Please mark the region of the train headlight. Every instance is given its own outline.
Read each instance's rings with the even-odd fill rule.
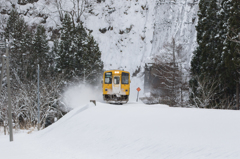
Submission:
[[[127,88],[125,91],[128,92]]]
[[[108,89],[105,89],[105,91],[108,91]]]

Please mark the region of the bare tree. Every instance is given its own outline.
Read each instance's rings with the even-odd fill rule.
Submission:
[[[60,21],[62,21],[64,17],[64,15],[62,5],[62,0],[56,0],[54,1],[58,10],[59,15],[60,19]]]
[[[187,76],[185,76],[186,72],[185,68],[183,66],[184,61],[183,57],[184,57],[182,44],[177,45],[174,38],[173,38],[171,43],[167,43],[164,45],[165,51],[161,56],[158,55],[153,58],[154,63],[152,71],[152,73],[154,77],[151,82],[152,82],[153,91],[160,97],[161,102],[168,104],[171,106],[183,105],[183,91],[188,90],[187,87]]]
[[[228,35],[228,39],[233,42],[240,44],[240,33],[236,33],[238,32],[233,29],[231,29],[231,30],[235,36],[232,37]],[[238,51],[240,51],[239,49]]]
[[[38,113],[37,90],[37,83],[33,81],[24,83],[18,80],[14,84],[11,94],[12,94],[12,101],[13,109],[12,109],[14,128],[17,129],[21,128],[28,129],[32,127],[36,127],[38,122]],[[58,76],[50,79],[49,82],[43,81],[40,85],[40,120],[41,128],[44,128],[46,124],[46,120],[50,118],[53,119],[62,117],[68,110],[61,102],[62,94],[62,90],[64,86],[64,81],[62,76]],[[0,114],[1,120],[6,121],[6,114],[7,92],[3,90],[1,96],[0,101],[1,99],[0,106]],[[2,89],[6,89],[5,85]]]
[[[80,22],[80,19],[86,8],[86,6],[88,3],[88,1],[86,0],[71,0],[74,6],[74,10],[73,11],[76,17],[77,21],[77,23]]]
[[[215,78],[211,79],[206,77],[200,77],[198,76],[194,78],[198,81],[197,82],[198,86],[197,91],[194,91],[190,90],[190,94],[191,93],[193,97],[192,98],[194,102],[195,105],[200,108],[219,108],[223,109],[226,105],[226,109],[227,108],[231,107],[232,103],[233,103],[231,99],[229,102],[229,99],[225,98],[223,98],[219,89],[219,87],[220,81]]]
[[[87,0],[71,0],[71,1],[73,5],[73,6],[72,10],[68,10],[64,9],[63,2],[63,0],[55,0],[55,4],[57,8],[60,18],[61,22],[62,21],[64,17],[64,13],[68,13],[70,14],[73,21],[73,23],[75,18],[76,20],[76,21],[78,24],[81,20],[80,19],[82,15],[86,9],[89,5],[89,1]]]

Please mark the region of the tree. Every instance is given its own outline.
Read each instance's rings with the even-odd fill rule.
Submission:
[[[221,63],[222,59],[221,53],[219,50],[219,44],[221,44],[221,41],[219,35],[220,26],[219,24],[220,20],[218,15],[219,7],[216,0],[209,1],[201,0],[199,4],[199,10],[198,15],[199,19],[198,24],[196,27],[197,33],[197,40],[198,46],[194,52],[193,53],[193,57],[191,63],[191,74],[190,85],[193,94],[192,93],[190,97],[194,105],[193,99],[194,100],[196,96],[200,95],[197,90],[199,86],[199,79],[202,80],[206,78],[207,77],[210,79],[217,76],[221,76],[220,70],[223,68]],[[198,77],[198,79],[194,78]],[[194,94],[195,97],[193,97],[193,95]]]
[[[73,25],[74,23],[68,14],[66,14],[63,20],[61,33],[62,31],[61,39],[59,44],[55,44],[55,48],[53,50],[58,51],[56,60],[57,62],[57,69],[60,73],[64,72],[68,79],[79,79],[83,81],[87,81],[89,83],[96,83],[97,78],[102,71],[103,67],[103,63],[101,60],[101,53],[99,49],[98,45],[94,39],[91,35],[87,33],[82,24],[83,23],[77,23],[77,26]]]
[[[18,29],[25,29],[23,28],[17,28],[21,26],[18,25],[19,18],[20,18],[18,13],[17,11],[13,9],[10,13],[9,17],[7,21],[7,25],[5,29],[5,38],[10,40],[10,39],[15,37],[15,34],[13,33],[17,32]]]
[[[182,45],[177,45],[175,39],[173,38],[171,43],[167,43],[164,45],[165,51],[161,56],[158,55],[153,58],[153,62],[154,61],[151,73],[154,77],[151,82],[152,82],[152,88],[156,89],[151,91],[154,93],[155,92],[160,98],[160,102],[165,102],[165,103],[170,105],[171,106],[175,106],[183,104],[183,91],[186,90],[185,87],[186,86],[185,73],[184,69],[182,65],[184,61],[184,58]]]
[[[192,87],[192,91],[193,91],[195,95],[197,95],[197,91],[196,93],[198,83],[196,81],[195,76],[199,76],[202,74],[203,70],[203,62],[207,61],[204,55],[204,54],[206,51],[205,49],[206,43],[204,40],[205,30],[206,27],[204,27],[207,23],[207,12],[206,12],[208,8],[207,2],[204,0],[200,0],[199,4],[198,19],[198,25],[196,26],[197,34],[197,40],[198,46],[194,52],[193,53],[193,57],[191,63],[191,74],[192,78],[190,80],[190,86]],[[191,93],[190,99],[192,99],[192,95]]]
[[[32,50],[32,42],[33,36],[32,31],[28,26],[22,17],[19,16],[17,11],[13,9],[10,13],[9,19],[8,19],[6,28],[5,29],[5,37],[9,40],[10,44],[10,51],[9,49],[11,59],[10,62],[11,67],[17,73],[18,77],[22,79],[26,79],[28,71],[27,71],[29,67],[28,66],[29,61],[30,53]]]
[[[219,80],[218,80],[211,78],[213,77],[209,78],[205,76],[206,77],[201,78],[199,77],[195,77],[196,80],[198,84],[198,87],[196,91],[195,92],[191,92],[193,96],[192,100],[193,100],[196,107],[201,108],[211,108],[213,106],[212,103],[214,98],[216,101],[216,94],[220,93],[218,91]],[[197,92],[197,95],[194,94]]]
[[[41,70],[41,78],[40,89],[41,95],[39,96],[43,99],[40,106],[41,110],[40,114],[41,120],[41,124],[45,125],[47,118],[54,117],[59,117],[64,111],[61,110],[62,104],[60,103],[61,93],[63,86],[63,81],[61,77],[57,75],[52,77],[51,74],[54,66],[53,57],[49,52],[49,47],[46,33],[44,27],[40,25],[36,28],[32,27],[29,27],[22,17],[18,13],[16,10],[12,10],[9,17],[5,31],[5,36],[10,42],[10,50],[11,80],[11,88],[13,111],[13,121],[15,124],[15,128],[23,127],[27,128],[31,126],[35,126],[37,122],[37,102],[36,98],[37,94],[37,84],[36,80],[37,66],[39,63]],[[6,84],[3,84],[3,88],[1,93],[0,110],[0,120],[6,121],[6,110],[7,97]]]
[[[193,58],[191,62],[191,71],[192,77],[190,81],[191,88],[195,97],[198,96],[199,81],[194,77],[198,77],[201,81],[208,78],[208,81],[213,81],[213,78],[218,78],[219,80],[217,89],[220,89],[216,92],[224,92],[217,95],[222,97],[221,98],[215,96],[210,99],[213,101],[208,104],[224,103],[228,105],[235,102],[221,102],[226,99],[235,100],[237,110],[239,106],[239,72],[238,74],[239,66],[239,56],[238,51],[239,45],[233,42],[233,39],[229,40],[228,36],[236,38],[233,34],[233,32],[239,32],[239,4],[240,2],[236,0],[223,0],[220,7],[217,4],[216,0],[210,2],[202,0],[199,5],[200,7],[199,14],[199,20],[198,25],[196,28],[198,33],[197,36],[198,47],[194,52]]]
[[[225,78],[226,76],[226,81],[228,81],[228,93],[226,93],[230,96],[236,96],[236,109],[239,109],[239,79],[240,77],[238,71],[239,73],[239,68],[240,64],[238,58],[239,60],[240,54],[239,56],[238,50],[240,49],[240,45],[230,40],[226,37],[224,44],[223,52],[224,64],[226,68],[226,73]],[[240,27],[239,29],[240,23],[240,18],[239,14],[240,14],[239,8],[240,2],[236,0],[228,1],[227,0],[223,2],[223,8],[227,8],[226,9],[225,13],[230,16],[226,19],[226,24],[227,36],[232,37],[232,40],[239,38],[236,36],[234,36],[234,32],[240,33]]]
[[[82,23],[78,23],[75,29],[74,30],[74,37],[73,41],[74,49],[74,57],[73,62],[72,64],[75,69],[75,74],[78,78],[82,78],[83,79],[86,63],[86,53],[87,35],[86,30],[83,28]]]
[[[73,5],[72,10],[67,10],[63,8],[65,7],[61,4],[63,4],[62,0],[56,0],[54,1],[58,11],[60,19],[60,21],[63,21],[64,17],[64,12],[71,15],[72,20],[76,19],[76,22],[79,23],[82,21],[80,19],[82,15],[86,9],[87,8],[91,7],[91,5],[89,5],[89,1],[85,0],[73,0],[71,1]]]
[[[84,69],[86,77],[85,79],[86,79],[92,84],[96,84],[100,81],[97,79],[102,76],[103,70],[103,63],[101,59],[101,53],[99,49],[99,47],[97,43],[94,39],[92,35],[90,33],[87,38],[87,43],[85,47],[86,47],[83,55],[84,63]]]
[[[62,22],[61,35],[61,37],[59,45],[58,44],[59,50],[56,57],[57,65],[56,67],[58,72],[68,74],[69,79],[73,74],[74,67],[73,69],[72,65],[74,52],[73,44],[74,30],[73,23],[71,20],[69,15],[67,14],[65,14],[65,16]]]
[[[36,73],[38,66],[39,65],[41,69],[41,76],[44,80],[44,77],[49,74],[49,70],[51,65],[50,63],[49,48],[47,38],[47,36],[45,32],[45,28],[43,26],[39,25],[37,28],[35,35],[33,39],[33,44],[31,56],[31,65],[30,63],[32,70],[32,79],[36,79],[37,78]]]

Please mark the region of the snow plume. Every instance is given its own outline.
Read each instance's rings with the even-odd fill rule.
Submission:
[[[101,87],[94,87],[87,84],[79,83],[78,84],[72,85],[67,88],[63,94],[63,98],[62,101],[67,107],[74,108],[82,106],[85,106],[88,102],[89,104],[90,100],[103,101],[102,98],[102,91]]]
[[[90,102],[90,100],[95,100],[99,102],[104,102],[102,96],[102,89],[101,85],[96,87],[94,87],[90,85],[81,83],[77,83],[66,88],[63,94],[62,102],[68,107],[73,108],[81,107],[86,105],[86,104]],[[141,89],[141,91],[139,93],[139,97],[143,97],[144,90],[143,87],[143,77],[134,77],[132,78],[131,78],[129,103],[130,102],[136,102],[137,96],[137,90],[136,90],[139,86]]]

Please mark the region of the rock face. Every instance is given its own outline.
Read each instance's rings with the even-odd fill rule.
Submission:
[[[144,66],[145,63],[150,61],[151,56],[162,53],[164,43],[169,42],[174,38],[178,44],[182,44],[184,47],[184,60],[187,68],[189,65],[192,52],[196,44],[196,35],[195,26],[197,22],[198,1],[194,0],[160,0],[124,1],[118,2],[107,0],[106,1],[95,5],[93,11],[94,15],[87,15],[84,20],[87,28],[93,30],[93,34],[97,39],[100,44],[100,47],[103,53],[103,60],[105,65],[105,69],[121,68],[126,69],[132,72],[139,66]]]
[[[92,9],[91,14],[84,14],[83,19],[85,26],[89,29],[94,31],[92,33],[96,39],[99,43],[100,48],[103,54],[102,59],[104,62],[105,69],[124,69],[133,72],[137,67],[142,65],[145,61],[145,58],[149,56],[151,52],[152,47],[152,43],[154,28],[155,6],[156,0],[146,0],[136,1],[138,0],[114,1],[107,0],[104,2],[94,4]]]
[[[84,26],[92,33],[99,45],[101,51],[105,69],[124,69],[134,73],[138,66],[144,66],[145,63],[149,61],[150,57],[162,53],[164,43],[170,42],[172,38],[176,39],[177,44],[182,44],[184,48],[186,67],[189,67],[190,58],[196,44],[196,35],[195,26],[197,23],[198,0],[125,0],[121,1],[107,0],[88,0],[84,8],[80,19],[84,22]],[[77,2],[77,0],[70,1],[68,0],[58,0],[59,4],[54,1],[40,0],[34,3],[29,3],[24,5],[18,4],[16,0],[14,1],[0,0],[1,7],[0,9],[1,15],[0,19],[2,23],[6,22],[7,14],[13,6],[21,13],[30,25],[40,23],[50,30],[53,30],[60,27],[61,23],[60,22],[58,7],[60,6],[63,10],[71,13],[76,21],[77,19],[77,9],[73,2]],[[50,32],[48,36],[52,36]]]
[[[184,67],[189,67],[190,65],[191,56],[193,51],[196,46],[196,31],[195,27],[197,24],[198,1],[199,0],[160,0],[156,2],[155,15],[155,25],[154,32],[152,49],[151,54],[152,55],[158,54],[162,49],[165,42],[170,42],[173,37],[177,43],[183,45],[184,51],[183,49],[184,59],[186,66]]]

